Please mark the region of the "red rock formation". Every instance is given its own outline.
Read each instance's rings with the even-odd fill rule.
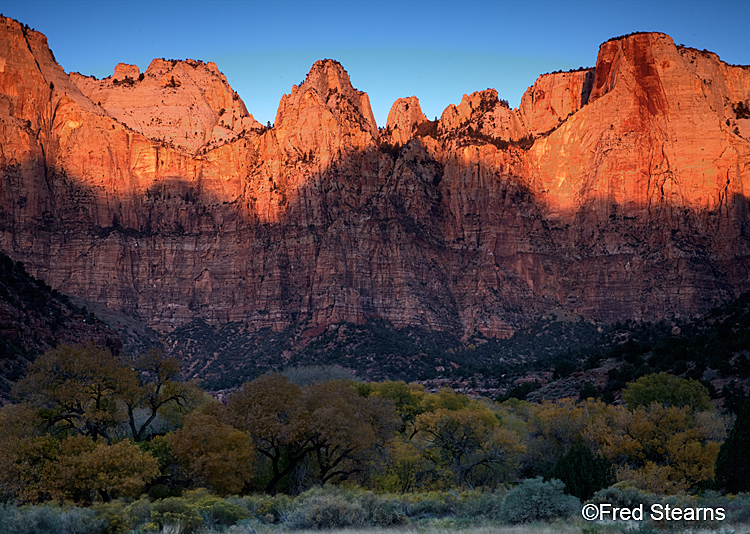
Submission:
[[[114,76],[100,80],[71,72],[70,78],[89,99],[103,108],[109,115],[128,127],[151,139],[163,141],[171,145],[185,148],[192,152],[206,151],[225,143],[247,131],[261,128],[260,124],[248,113],[243,102],[228,84],[226,79],[213,62],[207,64],[193,60],[180,61],[174,60],[154,59],[142,76],[135,65],[118,64],[115,68]]]
[[[476,133],[500,140],[517,140],[528,135],[529,132],[515,113],[508,108],[507,102],[500,102],[496,89],[488,89],[464,96],[458,106],[450,105],[444,111],[439,122],[439,129],[441,134],[451,134],[455,135]]]
[[[386,130],[390,135],[391,141],[394,145],[401,146],[405,144],[413,138],[419,126],[429,122],[425,115],[423,114],[417,97],[413,96],[408,98],[400,98],[392,106],[387,119]]]
[[[571,72],[547,74],[540,76],[532,87],[528,88],[522,97],[518,112],[525,127],[535,136],[549,131],[555,128],[569,116],[581,109],[588,101],[594,77],[594,68]]]
[[[133,67],[118,66],[114,77],[100,82],[73,74],[72,81],[53,60],[43,36],[7,18],[0,23],[0,247],[60,290],[136,314],[157,328],[168,329],[199,317],[214,322],[243,321],[251,328],[387,319],[397,326],[414,325],[503,336],[555,304],[606,321],[700,312],[750,288],[747,192],[750,146],[735,106],[750,99],[750,71],[722,63],[715,55],[677,47],[663,34],[638,34],[603,44],[594,71],[545,75],[526,93],[519,110],[507,109],[493,89],[471,94],[444,112],[438,124],[425,120],[415,99],[397,101],[382,136],[378,131],[366,94],[354,89],[341,65],[330,60],[316,62],[304,82],[281,99],[274,129],[242,126],[250,117],[213,64],[154,61],[140,82]],[[171,104],[153,114],[163,122],[153,126],[148,113],[162,97]],[[191,104],[203,110],[192,120],[183,115]]]
[[[607,42],[600,47],[593,87],[586,106],[571,116],[548,136],[538,140],[529,153],[531,186],[542,194],[553,220],[570,223],[561,242],[573,257],[580,256],[582,246],[590,250],[585,269],[577,261],[569,268],[569,294],[575,295],[574,306],[586,314],[613,319],[625,309],[634,317],[661,315],[675,310],[696,311],[718,294],[731,294],[747,282],[747,240],[743,237],[748,220],[746,187],[750,178],[750,142],[730,130],[731,118],[725,102],[743,97],[721,89],[729,84],[719,73],[729,70],[740,79],[750,79],[750,70],[724,66],[714,55],[716,79],[700,78],[690,60],[690,54],[677,49],[669,36],[661,34],[638,34]],[[721,271],[721,278],[706,274]]]

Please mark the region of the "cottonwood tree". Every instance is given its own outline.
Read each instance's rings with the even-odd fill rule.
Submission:
[[[680,407],[653,403],[648,406],[629,410],[622,406],[608,406],[605,411],[589,421],[585,433],[586,437],[594,442],[599,453],[617,466],[618,480],[632,482],[641,489],[653,492],[671,494],[693,489],[714,477],[714,467],[721,443],[726,435],[726,420],[715,411],[695,411],[689,406]]]
[[[396,413],[401,419],[401,425],[398,431],[410,438],[414,433],[414,424],[417,416],[426,411],[425,400],[429,396],[425,391],[424,386],[417,384],[407,384],[403,381],[388,381],[379,383],[356,383],[355,388],[364,396],[375,396],[392,401]]]
[[[376,396],[368,397],[360,395],[349,381],[338,381],[319,382],[304,389],[305,407],[309,415],[311,443],[317,466],[316,480],[322,484],[333,481],[343,481],[355,474],[363,472],[369,460],[377,456],[377,447],[383,447],[398,428],[400,422],[394,410],[392,402]]]
[[[525,404],[528,408],[527,421],[526,452],[523,460],[525,475],[546,475],[558,459],[568,451],[580,436],[590,420],[590,412],[586,409],[587,403],[577,403],[572,399],[563,399],[553,402],[546,402],[540,405]]]
[[[27,376],[16,384],[13,390],[14,396],[36,408],[39,416],[46,424],[52,434],[72,433],[88,436],[95,442],[100,438],[111,441],[114,432],[125,420],[125,414],[117,392],[122,390],[129,391],[138,387],[138,374],[136,370],[124,366],[106,349],[90,344],[85,347],[78,347],[62,344],[56,348],[48,350],[37,358],[29,367]]]
[[[294,468],[298,466],[313,449],[310,428],[310,416],[304,405],[302,388],[290,382],[285,376],[278,374],[267,374],[244,384],[240,390],[230,395],[227,400],[227,416],[232,425],[249,433],[258,453],[270,463],[271,477],[266,484],[265,492],[274,493],[282,479],[290,474]]]
[[[156,459],[128,440],[109,445],[100,440],[96,442],[89,436],[73,435],[60,440],[48,435],[19,438],[5,443],[0,458],[0,487],[5,496],[23,503],[35,503],[53,500],[89,504],[96,499],[107,501],[119,497],[137,497],[149,482],[158,476],[158,463]]]
[[[256,463],[256,451],[251,439],[247,433],[222,423],[216,418],[207,414],[194,413],[187,416],[183,427],[167,437],[171,450],[190,477],[199,484],[204,484],[221,495],[238,494],[253,477]]]
[[[420,415],[417,419],[416,427],[418,432],[429,445],[428,458],[437,464],[443,464],[454,473],[456,483],[463,487],[473,488],[478,485],[497,483],[502,474],[515,467],[523,447],[518,436],[510,430],[502,426],[498,417],[487,408],[476,407],[451,410],[443,408]]]
[[[159,472],[157,459],[141,450],[137,445],[127,439],[111,445],[100,442],[96,443],[86,436],[70,436],[60,443],[59,456],[49,466],[49,486],[52,490],[53,498],[60,501],[71,500],[86,504],[93,502],[96,497],[105,502],[121,497],[136,498],[142,493],[146,485],[157,477]]]
[[[384,447],[387,440],[400,425],[391,402],[376,396],[364,397],[348,381],[329,381],[316,383],[306,387],[297,386],[281,374],[267,374],[243,385],[242,389],[228,397],[227,416],[232,425],[249,433],[259,455],[269,463],[271,475],[266,485],[266,492],[276,492],[281,481],[299,467],[309,464],[313,469],[313,478],[320,483],[344,480],[365,470],[366,463],[375,456],[377,446]]]
[[[158,349],[131,360],[113,356],[107,349],[90,344],[85,347],[78,347],[62,344],[39,356],[29,367],[27,376],[16,384],[13,391],[16,397],[35,409],[53,435],[79,434],[91,437],[95,441],[102,438],[111,443],[125,424],[136,442],[143,440],[157,415],[173,404],[184,409],[201,394],[195,384],[178,382],[180,367],[176,359],[164,357]]]
[[[133,360],[132,367],[137,373],[137,381],[129,381],[118,388],[118,393],[126,407],[128,422],[132,437],[137,442],[142,441],[147,434],[148,429],[157,417],[161,413],[168,407],[173,405],[186,412],[191,405],[196,404],[202,393],[194,383],[187,383],[179,381],[180,365],[177,359],[172,357],[165,357],[160,349],[153,349]],[[127,361],[122,363],[127,366]]]
[[[429,460],[425,442],[415,437],[399,434],[388,443],[387,450],[383,463],[378,472],[372,476],[377,487],[388,492],[406,493],[410,492],[444,488],[451,485],[453,476],[449,471]]]

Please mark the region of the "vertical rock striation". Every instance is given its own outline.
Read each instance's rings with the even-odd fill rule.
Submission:
[[[493,89],[473,93],[445,110],[438,122],[427,121],[415,96],[395,102],[385,129],[379,132],[366,94],[353,88],[343,67],[333,60],[316,61],[303,83],[282,97],[273,129],[259,126],[212,62],[154,60],[142,77],[135,66],[119,65],[105,81],[63,72],[40,35],[5,17],[0,25],[0,248],[58,289],[138,316],[164,331],[198,318],[213,322],[243,321],[253,328],[283,328],[295,322],[314,328],[342,321],[363,322],[374,319],[455,332],[505,336],[553,305],[608,321],[694,314],[749,289],[747,187],[750,169],[749,120],[742,111],[750,98],[750,70],[724,64],[714,54],[676,47],[666,34],[637,34],[603,43],[594,69],[544,75],[526,92],[518,109],[509,109]]]

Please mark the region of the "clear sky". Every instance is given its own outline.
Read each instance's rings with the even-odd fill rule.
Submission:
[[[90,1],[3,0],[0,11],[44,33],[59,63],[67,72],[76,71],[101,78],[111,75],[117,62],[137,64],[143,72],[154,57],[215,61],[257,120],[273,122],[280,98],[303,79],[313,62],[327,57],[339,60],[347,70],[355,88],[368,92],[378,125],[384,126],[390,106],[397,98],[416,95],[429,119],[439,116],[447,105],[460,102],[463,94],[492,87],[515,108],[525,90],[542,73],[594,65],[599,45],[611,37],[638,31],[660,31],[671,35],[676,43],[716,52],[727,63],[750,64],[750,1],[657,1],[559,1],[442,1],[438,0],[410,1],[320,1],[308,0],[244,1],[152,0],[148,2],[116,0]]]

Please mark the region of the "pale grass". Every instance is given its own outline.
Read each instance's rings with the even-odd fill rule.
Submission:
[[[461,525],[451,522],[443,524],[439,521],[425,524],[413,524],[401,527],[366,527],[325,530],[314,530],[282,531],[291,534],[620,534],[637,533],[640,525],[636,522],[628,525],[620,523],[611,524],[599,523],[588,523],[581,521],[546,523],[538,523],[514,526],[497,524],[475,525]],[[662,530],[665,534],[750,534],[750,525],[724,525],[717,528],[695,527],[687,529],[674,528]],[[259,529],[257,534],[263,534],[263,530]]]
[[[550,524],[546,523],[513,526],[509,525],[488,525],[462,526],[454,524],[443,525],[432,523],[425,525],[411,525],[402,527],[370,528],[361,527],[330,530],[305,530],[293,531],[294,534],[417,534],[543,534],[582,534],[581,528],[573,524],[555,523]],[[602,530],[600,534],[608,534],[607,531]],[[614,530],[612,534],[621,532],[621,530]]]

